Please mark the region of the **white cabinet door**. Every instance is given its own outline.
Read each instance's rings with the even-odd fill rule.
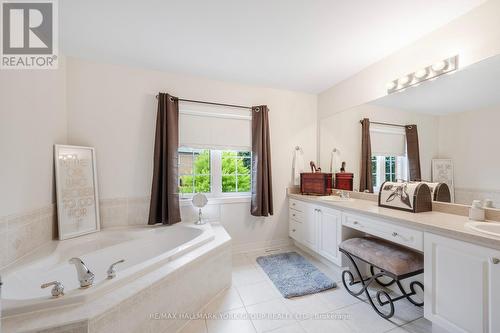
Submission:
[[[312,250],[317,251],[317,230],[318,208],[316,205],[308,204],[306,211],[304,215],[305,216],[304,221],[302,225],[302,243]]]
[[[341,240],[342,216],[341,211],[328,208],[318,207],[317,218],[318,216],[318,253],[340,266],[341,262],[338,247]]]
[[[302,222],[297,221],[292,219],[290,219],[289,222],[289,236],[295,240],[299,242],[302,242]]]
[[[499,256],[499,252],[494,250],[428,233],[425,233],[424,239],[425,265],[424,269],[425,301],[424,313],[427,319],[451,332],[482,332],[489,333],[500,332],[498,316],[500,310],[499,297],[500,288],[499,283],[500,276],[498,264],[494,265],[494,258]]]
[[[490,332],[500,332],[500,267],[500,253],[496,253],[491,256],[489,263],[489,269],[488,271],[490,275],[489,277],[490,303],[489,315],[490,323]]]

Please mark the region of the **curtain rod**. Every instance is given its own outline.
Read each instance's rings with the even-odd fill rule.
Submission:
[[[386,125],[387,126],[399,127],[406,128],[406,125],[394,124],[390,123],[378,122],[371,122],[370,120],[370,124]],[[360,124],[362,124],[362,122],[364,121],[360,120]]]
[[[237,105],[220,103],[203,101],[193,100],[187,99],[177,98],[178,101],[195,103],[202,104],[214,105],[221,106],[236,108],[239,108],[252,110],[252,107]],[[158,99],[158,95],[156,95],[156,99]]]

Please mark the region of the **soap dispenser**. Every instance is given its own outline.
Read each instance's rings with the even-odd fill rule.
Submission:
[[[471,220],[480,221],[484,221],[485,219],[485,211],[480,200],[473,200],[472,205],[469,210],[469,219]]]

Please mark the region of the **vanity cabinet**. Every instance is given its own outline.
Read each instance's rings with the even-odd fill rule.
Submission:
[[[317,210],[316,205],[292,199],[289,202],[289,236],[293,239],[313,250],[317,251],[317,216],[316,218]]]
[[[343,222],[344,226],[372,235],[385,239],[390,241],[416,250],[422,252],[424,244],[423,243],[424,233],[421,231],[388,222],[378,218],[370,218],[363,215],[348,213],[344,213]]]
[[[340,253],[337,246],[341,243],[342,212],[334,209],[319,207],[317,209],[316,216],[318,228],[318,253],[320,254],[334,263],[340,266],[341,264],[341,260]]]
[[[500,272],[500,251],[428,233],[425,233],[424,240],[425,261],[424,268],[424,276],[425,290],[424,295],[425,305],[424,310],[426,318],[450,332],[481,332],[496,333],[500,332]]]
[[[304,246],[328,259],[334,263],[340,266],[340,254],[338,250],[338,246],[341,241],[342,213],[338,210],[297,200],[290,199],[289,204],[289,236]]]

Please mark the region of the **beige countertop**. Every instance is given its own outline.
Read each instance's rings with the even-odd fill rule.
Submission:
[[[440,212],[435,211],[419,213],[413,213],[387,208],[379,207],[377,202],[359,199],[354,199],[351,201],[329,202],[322,200],[315,196],[288,193],[288,197],[295,199],[305,201],[351,213],[358,213],[377,218],[381,218],[385,221],[390,222],[423,231],[438,234],[467,242],[500,250],[500,237],[490,235],[477,232],[467,227],[466,223],[470,221],[468,217]]]

